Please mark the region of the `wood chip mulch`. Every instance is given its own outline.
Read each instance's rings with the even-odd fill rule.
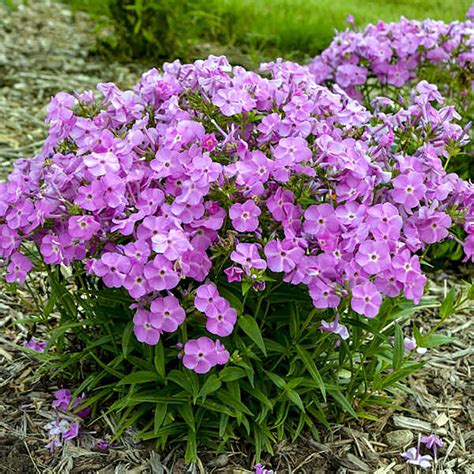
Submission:
[[[416,444],[419,435],[437,434],[445,441],[432,472],[451,474],[474,472],[474,403],[472,397],[472,370],[474,358],[473,307],[467,307],[445,324],[440,332],[456,337],[456,342],[438,349],[430,349],[423,359],[427,361],[426,367],[407,382],[413,393],[400,402],[409,412],[380,411],[378,422],[360,421],[338,427],[331,433],[322,433],[319,441],[304,437],[296,443],[282,443],[275,447],[275,456],[265,459],[267,466],[279,473],[340,473],[365,472],[380,474],[417,472],[402,460],[399,453]],[[203,472],[227,474],[242,474],[254,472],[244,446],[235,444],[229,452],[217,457],[212,452],[200,452],[201,463],[192,470],[186,469],[181,451],[175,450],[160,455],[148,445],[133,442],[133,432],[128,432],[116,447],[102,451],[96,448],[98,439],[113,435],[113,420],[109,419],[84,428],[86,432],[52,456],[46,448],[46,432],[42,427],[50,420],[52,394],[57,387],[47,377],[37,377],[37,363],[20,349],[28,331],[17,321],[33,311],[27,295],[12,295],[4,285],[0,285],[0,473],[137,473],[168,473]],[[31,156],[39,149],[46,134],[44,119],[47,104],[51,96],[60,91],[93,89],[98,82],[114,81],[122,87],[129,87],[138,80],[142,67],[104,62],[88,52],[94,43],[93,26],[85,14],[72,13],[64,6],[44,0],[35,0],[10,11],[0,6],[0,178],[5,176],[14,159]],[[437,272],[431,286],[431,294],[441,299],[449,287],[459,283],[461,276]],[[438,313],[436,309],[417,316],[418,322],[428,328]],[[472,269],[470,275],[462,274],[463,279],[472,279]]]

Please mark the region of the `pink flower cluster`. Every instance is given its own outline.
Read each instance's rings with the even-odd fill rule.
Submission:
[[[352,97],[360,97],[359,87],[369,82],[371,78],[376,78],[380,84],[388,84],[399,88],[419,77],[419,70],[427,66],[434,66],[448,73],[470,69],[474,60],[474,23],[468,14],[468,19],[464,22],[457,21],[449,23],[429,19],[422,21],[402,19],[398,22],[388,23],[380,21],[376,24],[369,24],[362,30],[349,29],[336,35],[328,48],[320,55],[314,58],[309,67],[317,83],[334,82],[349,93]],[[471,87],[468,83],[464,87]]]
[[[408,106],[392,113],[390,100],[380,99],[373,113],[341,91],[332,92],[317,84],[309,69],[290,62],[262,64],[262,75],[229,65],[225,57],[212,57],[192,64],[168,63],[161,73],[154,69],[144,74],[133,90],[123,92],[111,83],[97,86],[102,97],[98,102],[91,91],[73,95],[61,93],[53,98],[48,111],[49,135],[39,156],[17,162],[6,183],[0,184],[0,256],[4,261],[7,279],[23,282],[33,266],[27,255],[33,242],[47,266],[82,262],[86,271],[109,288],[122,288],[130,295],[134,316],[136,339],[154,346],[164,334],[176,332],[186,323],[183,364],[201,374],[230,359],[222,343],[200,335],[204,332],[224,338],[232,333],[239,315],[223,295],[219,281],[246,284],[253,291],[262,291],[269,280],[281,279],[288,284],[305,286],[316,308],[337,308],[347,301],[355,312],[373,319],[385,297],[403,296],[418,303],[427,280],[421,271],[419,254],[430,244],[452,237],[452,226],[463,226],[466,236],[464,247],[467,259],[474,255],[474,187],[453,174],[447,174],[442,167],[452,149],[465,143],[465,132],[456,122],[458,116],[452,107],[444,107],[436,87],[420,82]],[[347,337],[345,326],[325,321],[321,329]]]
[[[54,393],[55,399],[52,403],[52,405],[56,411],[55,413],[54,420],[44,426],[44,429],[48,431],[49,437],[49,442],[47,446],[51,453],[62,446],[66,442],[76,438],[79,434],[81,419],[86,418],[90,412],[90,406],[77,412],[76,411],[86,399],[84,394],[77,398],[73,399],[70,390],[66,389],[59,389]]]

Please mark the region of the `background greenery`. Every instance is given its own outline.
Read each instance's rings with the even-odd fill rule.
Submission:
[[[96,21],[100,34],[99,51],[120,58],[172,60],[178,58],[189,61],[211,54],[227,54],[231,61],[249,66],[280,56],[301,61],[314,56],[329,44],[336,29],[340,30],[346,27],[346,17],[352,14],[358,27],[377,20],[396,21],[402,16],[412,19],[432,18],[446,21],[463,20],[472,0],[323,0],[63,0],[77,10],[87,11]],[[111,34],[111,25],[116,33]]]

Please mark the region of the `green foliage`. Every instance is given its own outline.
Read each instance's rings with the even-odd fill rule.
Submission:
[[[359,25],[380,20],[397,21],[402,16],[418,19],[430,18],[450,21],[463,18],[470,4],[470,0],[451,2],[420,0],[405,1],[393,0],[383,2],[360,0],[345,2],[341,0],[272,0],[102,0],[64,0],[74,8],[86,10],[97,18],[104,16],[109,18],[110,24],[100,26],[112,26],[116,31],[111,35],[100,35],[101,50],[119,58],[147,58],[155,61],[181,59],[187,62],[213,54],[226,54],[232,62],[255,66],[261,61],[273,59],[278,56],[300,61],[313,56],[327,47],[334,35],[334,29],[343,30],[346,26],[346,16],[353,15]]]
[[[155,441],[157,449],[178,445],[186,445],[186,461],[193,461],[201,444],[221,451],[234,439],[247,439],[252,444],[257,461],[263,452],[272,452],[274,445],[283,439],[296,439],[304,430],[317,438],[321,428],[349,418],[376,419],[372,409],[377,406],[396,406],[396,394],[409,390],[401,384],[405,378],[422,367],[422,363],[404,349],[404,337],[411,331],[420,347],[430,347],[451,342],[451,338],[432,332],[422,335],[416,326],[410,327],[414,312],[440,305],[432,300],[423,300],[418,307],[402,299],[385,300],[377,318],[367,319],[344,307],[341,312],[341,322],[349,327],[350,339],[343,341],[337,335],[320,331],[321,319],[334,319],[333,310],[316,310],[305,290],[284,283],[270,282],[262,293],[249,289],[243,297],[241,285],[219,282],[230,301],[239,302],[239,328],[224,341],[232,355],[229,364],[201,376],[184,368],[178,358],[180,350],[175,344],[186,341],[186,324],[193,324],[193,314],[189,314],[180,334],[164,335],[155,347],[139,343],[132,332],[130,299],[125,292],[105,288],[77,265],[71,274],[58,269],[48,272],[49,299],[43,302],[36,320],[44,323],[46,318],[52,326],[47,351],[40,355],[43,370],[77,387],[76,394],[86,391],[95,417],[112,414],[117,422],[116,439],[131,425],[139,428],[138,438]],[[440,319],[436,328],[459,308],[468,298],[451,290],[439,309]]]

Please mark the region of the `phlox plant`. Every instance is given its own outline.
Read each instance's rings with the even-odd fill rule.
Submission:
[[[467,14],[465,21],[456,21],[449,23],[428,19],[421,21],[401,18],[399,22],[370,24],[363,29],[356,28],[351,17],[349,28],[335,36],[329,47],[313,59],[308,67],[318,83],[328,85],[333,83],[337,84],[351,96],[370,108],[373,100],[378,94],[398,102],[406,100],[411,86],[423,79],[438,86],[440,92],[449,104],[453,104],[461,115],[464,123],[469,124],[474,118],[473,70],[474,48],[474,4]],[[456,172],[466,178],[474,178],[474,166],[472,158],[472,147],[451,160],[449,169]]]
[[[290,62],[264,63],[261,75],[229,64],[225,57],[211,57],[193,64],[169,63],[145,73],[134,89],[123,92],[111,83],[97,85],[100,97],[91,92],[55,95],[48,108],[49,134],[39,155],[19,161],[0,190],[0,247],[7,282],[29,287],[38,311],[28,320],[48,333],[46,349],[38,354],[49,373],[77,388],[75,397],[85,392],[94,417],[113,412],[117,423],[116,437],[133,424],[143,440],[155,440],[160,448],[183,442],[188,462],[196,459],[198,444],[223,448],[234,439],[245,439],[254,446],[256,459],[284,438],[295,439],[304,429],[317,438],[320,428],[347,417],[374,418],[375,407],[396,406],[396,394],[405,389],[400,381],[423,365],[416,349],[432,347],[451,339],[418,329],[411,319],[416,310],[437,305],[423,297],[427,279],[423,273],[424,255],[431,245],[449,238],[461,242],[466,260],[474,257],[474,187],[443,167],[468,141],[453,106],[444,106],[437,88],[423,80],[416,86],[409,105],[394,110],[390,99],[380,99],[372,112],[337,88],[332,91],[318,84],[306,68]],[[467,299],[451,291],[441,307],[437,327]]]

